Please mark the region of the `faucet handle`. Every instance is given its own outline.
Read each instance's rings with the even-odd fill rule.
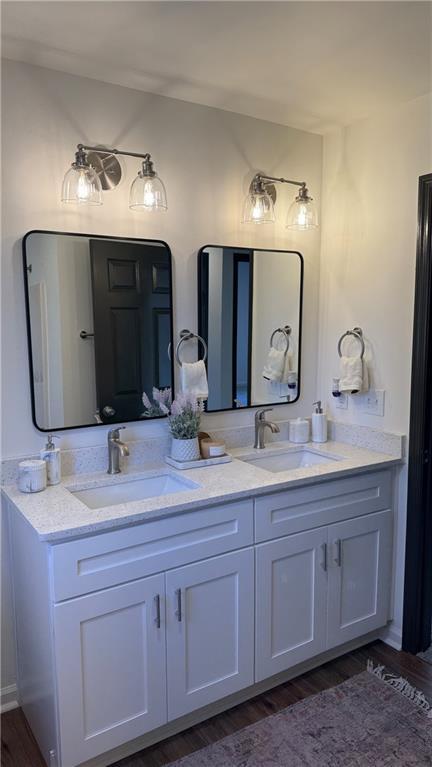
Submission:
[[[111,428],[108,432],[108,440],[114,440],[119,439],[119,433],[120,429],[124,429],[127,427],[123,426],[116,426],[118,427]]]
[[[256,411],[255,416],[255,421],[257,422],[263,420],[264,420],[264,416],[266,412],[270,412],[274,409],[271,407],[269,408],[262,408]]]

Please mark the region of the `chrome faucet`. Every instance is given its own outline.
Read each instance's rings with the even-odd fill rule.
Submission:
[[[129,449],[127,445],[120,440],[119,431],[126,428],[123,426],[110,429],[108,433],[108,467],[107,474],[116,474],[121,472],[120,463],[120,456],[124,457],[129,456]]]
[[[263,408],[255,412],[255,437],[254,448],[259,449],[265,449],[265,444],[264,433],[266,427],[270,428],[272,433],[279,433],[280,431],[279,427],[274,423],[264,418],[265,413],[272,411],[274,408]]]

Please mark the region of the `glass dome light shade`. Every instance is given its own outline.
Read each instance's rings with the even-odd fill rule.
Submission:
[[[307,194],[299,194],[291,204],[288,211],[286,223],[286,228],[296,230],[304,230],[313,229],[318,227],[318,217],[316,207],[313,199]]]
[[[273,200],[267,192],[263,191],[261,192],[250,192],[247,196],[244,203],[243,212],[242,223],[253,223],[258,224],[269,223],[273,223],[275,219]]]
[[[62,202],[67,203],[98,205],[102,205],[102,187],[98,176],[94,169],[89,165],[73,163],[71,167],[66,173],[63,181],[61,198]]]
[[[129,207],[134,210],[159,211],[167,211],[167,200],[165,187],[162,181],[157,174],[151,175],[144,175],[141,170],[131,185],[129,203]]]

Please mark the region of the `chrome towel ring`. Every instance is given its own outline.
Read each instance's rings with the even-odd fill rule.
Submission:
[[[204,363],[207,358],[207,345],[204,339],[200,336],[184,328],[180,333],[180,339],[176,346],[175,355],[178,364],[181,368],[182,364],[179,355],[179,350],[182,343],[189,340],[195,339],[202,344],[203,350],[203,357],[202,359]]]
[[[360,358],[363,359],[365,351],[365,345],[363,337],[363,332],[360,327],[356,327],[351,330],[347,330],[340,338],[338,344],[338,351],[339,357],[342,357],[342,343],[345,337],[352,336],[358,340],[361,345],[361,349]]]
[[[285,355],[288,351],[290,346],[290,341],[289,336],[292,331],[291,326],[287,325],[286,326],[275,329],[272,334],[270,338],[270,347],[272,347],[274,338],[277,333],[282,333],[285,339],[286,344]]]

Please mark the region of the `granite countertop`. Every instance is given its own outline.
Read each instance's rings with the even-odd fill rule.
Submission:
[[[234,460],[230,463],[179,471],[173,469],[165,463],[146,464],[138,469],[125,470],[119,475],[112,477],[103,472],[65,477],[60,485],[48,487],[44,492],[29,494],[21,493],[15,485],[7,485],[1,489],[15,509],[30,523],[40,540],[55,543],[75,537],[104,531],[225,502],[292,488],[310,483],[342,477],[367,470],[391,467],[402,462],[402,455],[392,455],[340,442],[330,441],[324,444],[311,443],[301,446],[284,441],[269,443],[264,452],[249,448],[237,448],[231,451]],[[187,486],[179,492],[142,499],[91,510],[71,492],[128,481],[162,474],[174,475],[187,482]],[[325,463],[272,473],[256,465],[239,460],[241,456],[260,455],[270,456],[283,450],[294,451],[302,447],[341,459]]]

